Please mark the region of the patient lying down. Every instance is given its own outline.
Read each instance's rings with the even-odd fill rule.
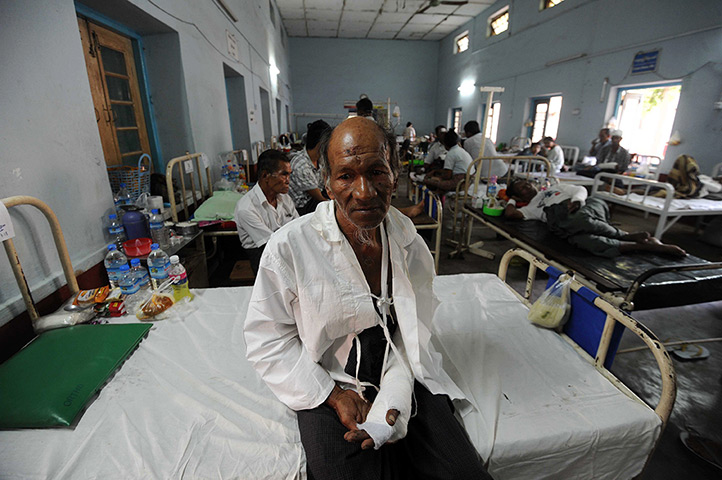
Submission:
[[[566,240],[573,245],[595,255],[611,258],[624,254],[643,251],[679,257],[685,256],[686,252],[677,246],[662,243],[647,232],[628,233],[609,224],[609,209],[604,201],[595,197],[587,198],[587,192],[584,187],[573,185],[556,185],[540,192],[527,180],[516,180],[507,187],[507,194],[511,199],[505,208],[504,215],[511,219],[538,220],[545,222],[552,233]]]

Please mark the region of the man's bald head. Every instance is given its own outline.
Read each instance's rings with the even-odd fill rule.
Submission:
[[[369,136],[375,136],[383,146],[382,150],[388,154],[388,163],[395,179],[399,175],[399,161],[395,138],[392,133],[372,120],[365,117],[353,117],[344,121],[337,126],[324,132],[320,142],[320,157],[319,161],[323,175],[328,180],[330,169],[330,164],[337,155],[352,153],[359,143],[363,141],[368,141]]]

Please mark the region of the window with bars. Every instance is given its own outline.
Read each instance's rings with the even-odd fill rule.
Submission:
[[[470,32],[466,31],[461,34],[455,38],[454,47],[454,54],[460,53],[465,51],[469,49],[470,43],[469,33]]]
[[[565,0],[541,0],[540,5],[540,10],[548,9],[558,5],[564,1]]]
[[[559,123],[562,104],[562,96],[553,96],[551,97],[537,98],[533,100],[532,123],[529,136],[531,137],[532,142],[539,142],[543,137],[548,136],[555,138],[557,137]]]
[[[458,134],[460,132],[462,116],[462,108],[460,107],[456,107],[458,108],[453,108],[451,113],[452,113],[451,117],[452,121],[452,127],[457,133]]]
[[[507,31],[509,27],[509,6],[507,5],[495,14],[489,17],[488,33],[487,34],[488,37],[495,36]]]
[[[498,127],[500,116],[500,110],[501,106],[500,102],[494,102],[491,109],[488,109],[488,115],[487,126],[485,134],[486,137],[491,139],[495,144],[497,140]]]

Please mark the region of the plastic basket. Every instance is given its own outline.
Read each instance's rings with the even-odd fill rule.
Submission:
[[[134,202],[142,193],[150,193],[151,158],[148,154],[144,154],[139,158],[137,167],[119,165],[107,167],[107,170],[112,192],[115,193],[119,191],[121,183],[124,183]],[[147,166],[143,165],[144,158],[148,162]]]

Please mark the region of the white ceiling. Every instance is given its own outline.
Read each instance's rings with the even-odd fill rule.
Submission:
[[[440,40],[450,33],[482,12],[496,0],[470,0],[464,5],[451,5],[442,0],[438,5],[419,12],[431,4],[432,0],[275,0],[289,36],[304,37],[360,38],[379,39],[430,40]]]

